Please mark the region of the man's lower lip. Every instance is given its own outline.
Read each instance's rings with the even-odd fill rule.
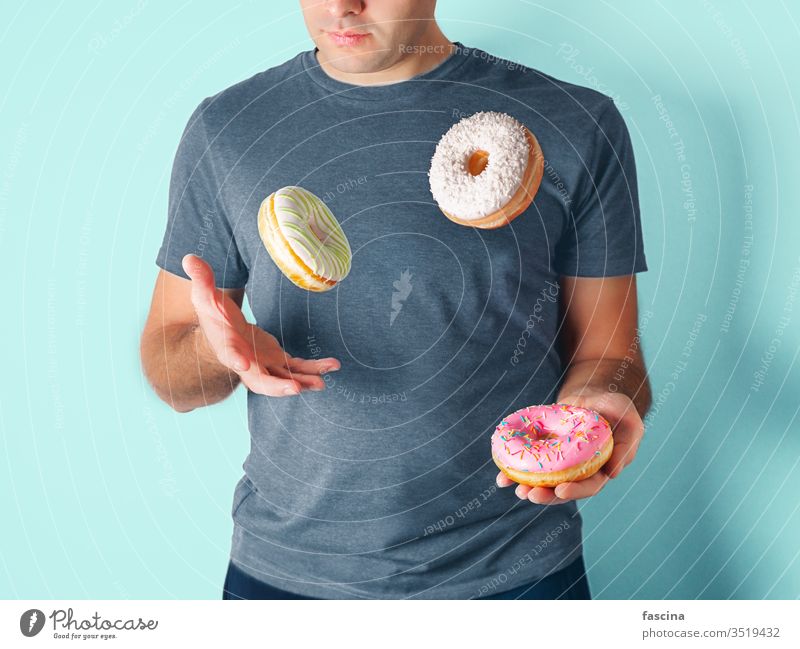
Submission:
[[[349,46],[359,44],[370,35],[368,34],[346,35],[332,33],[328,33],[329,36],[335,44]]]

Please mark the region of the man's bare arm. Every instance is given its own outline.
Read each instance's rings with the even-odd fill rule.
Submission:
[[[628,396],[633,403],[640,417],[644,418],[651,405],[651,390],[649,380],[642,366],[642,362],[630,357],[608,359],[595,359],[579,361],[570,365],[567,371],[567,377],[559,394],[576,394],[587,388],[602,390],[611,394],[618,393]]]
[[[613,394],[618,393],[629,397],[633,402],[640,417],[643,419],[651,404],[651,391],[638,331],[638,305],[635,275],[594,279],[561,277],[561,307],[565,316],[560,337],[561,352],[566,369],[566,377],[559,395],[573,395],[589,389]]]
[[[162,270],[157,279],[147,323],[141,336],[140,353],[144,374],[158,396],[177,411],[186,412],[195,408],[219,402],[232,393],[241,381],[239,375],[221,363],[209,343],[201,328],[190,297],[190,282]],[[231,289],[222,291],[241,307],[244,293],[243,289]]]
[[[561,504],[570,500],[596,495],[611,478],[615,478],[634,458],[644,432],[643,418],[650,404],[650,389],[638,334],[638,311],[635,275],[602,278],[560,277],[563,322],[559,337],[560,351],[566,370],[566,376],[557,397],[558,401],[596,410],[605,416],[612,425],[614,440],[612,455],[600,471],[585,479],[560,484],[554,488],[518,485],[515,490],[516,496],[540,504]],[[514,484],[507,476],[499,472],[496,483],[502,487]]]
[[[188,254],[182,260],[183,269],[191,280],[161,270],[157,280],[149,315],[141,339],[141,355],[144,372],[157,394],[174,409],[183,412],[220,401],[229,395],[240,382],[256,394],[276,397],[297,395],[304,390],[324,390],[326,384],[320,375],[341,368],[336,358],[306,359],[288,355],[273,335],[246,320],[241,308],[245,289],[220,289],[216,287],[213,270],[208,263],[196,255]]]

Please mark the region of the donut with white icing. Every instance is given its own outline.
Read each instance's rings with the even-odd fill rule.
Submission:
[[[457,122],[442,137],[437,144],[428,173],[431,193],[445,216],[457,224],[485,229],[497,228],[509,223],[529,206],[539,188],[544,170],[544,158],[539,144],[532,132],[514,118],[504,113],[484,111],[476,113]]]
[[[258,215],[258,229],[260,237],[272,259],[287,278],[298,287],[317,292],[330,290],[350,272],[352,256],[350,245],[339,223],[325,203],[310,191],[298,186],[286,186],[270,194],[261,204]]]
[[[585,479],[597,472],[610,457],[613,449],[613,439],[611,426],[605,418],[594,410],[563,403],[525,407],[503,418],[492,435],[491,446],[493,460],[500,470],[515,482],[533,487],[552,487],[565,482]]]

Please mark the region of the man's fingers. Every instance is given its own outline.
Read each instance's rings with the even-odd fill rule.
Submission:
[[[299,394],[301,388],[296,381],[273,376],[263,368],[256,364],[253,364],[250,369],[242,375],[242,382],[253,392],[267,396],[273,396],[277,397],[294,395]]]
[[[515,491],[515,495],[522,500],[529,500],[537,504],[560,504],[568,501],[557,498],[552,488],[532,487],[517,483],[501,472],[496,476],[496,482],[499,487],[504,487],[516,485]]]
[[[325,390],[325,381],[318,375],[314,375],[304,374],[284,368],[274,367],[270,367],[270,373],[278,377],[293,379],[298,382],[304,387],[317,391]]]
[[[557,485],[554,490],[554,495],[565,501],[589,497],[597,494],[605,485],[610,477],[603,472],[597,472],[591,476],[582,480],[567,482]]]
[[[319,374],[340,369],[340,364],[338,360],[334,358],[312,359],[305,359],[298,357],[293,357],[287,354],[286,364],[292,371],[310,375],[315,374]]]
[[[545,487],[532,487],[534,488],[529,488],[525,495],[527,499],[536,504],[545,505],[549,505],[562,504],[569,501],[560,498],[556,496],[553,488]]]
[[[232,327],[214,321],[210,324],[205,324],[206,328],[211,326],[213,330],[207,338],[219,361],[226,367],[239,373],[248,371],[253,363],[257,362],[252,343]]]
[[[245,344],[244,344],[240,337],[231,335],[226,338],[224,343],[222,352],[219,358],[220,362],[228,368],[240,373],[248,371],[255,360]]]
[[[611,417],[609,422],[613,430],[615,443],[619,442],[628,444],[638,442],[643,437],[644,431],[644,425],[640,416],[633,404],[629,399],[625,399],[626,403],[614,413],[609,413]]]
[[[213,271],[207,262],[198,256],[191,254],[187,254],[182,259],[182,267],[191,280],[208,287],[213,287],[214,276]]]
[[[215,297],[215,281],[213,271],[206,261],[195,255],[187,254],[182,258],[182,267],[192,280],[191,291],[191,297],[193,305],[197,308],[211,308],[218,310]]]
[[[339,369],[340,365],[336,359],[330,358],[315,360],[308,360],[292,356],[281,347],[280,343],[273,335],[257,326],[248,323],[246,332],[241,336],[245,341],[248,349],[252,350],[252,354],[257,355],[259,363],[271,369],[276,368],[287,369],[296,374],[318,375],[334,369]],[[231,329],[238,330],[233,324]]]
[[[496,477],[496,483],[498,487],[503,488],[508,487],[512,485],[517,484],[501,471],[500,471]]]
[[[613,432],[614,448],[611,456],[603,468],[603,472],[611,478],[617,477],[625,466],[629,464],[634,459],[640,442],[644,434],[644,424],[639,414],[630,399],[625,399],[615,412],[609,414]]]
[[[588,497],[597,494],[607,482],[610,477],[600,471],[584,480],[562,483],[554,488],[540,487],[532,487],[516,483],[500,471],[496,477],[496,484],[500,487],[507,487],[516,484],[515,495],[519,498],[543,505],[562,504],[571,500]]]
[[[526,499],[536,504],[547,505],[563,504],[571,500],[583,498],[596,495],[608,481],[609,477],[601,472],[583,480],[559,484],[555,488],[545,487],[532,487],[518,483],[514,494],[521,499]],[[509,486],[515,483],[502,473],[496,478],[497,486]],[[511,484],[505,484],[507,480]]]
[[[619,441],[615,438],[612,454],[608,461],[603,467],[603,471],[611,478],[616,478],[626,466],[632,462],[638,449],[639,444],[639,440],[627,441]]]

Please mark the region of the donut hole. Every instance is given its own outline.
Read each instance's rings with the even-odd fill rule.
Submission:
[[[326,234],[322,231],[312,219],[309,219],[308,224],[310,230],[320,242],[325,243],[326,238]]]
[[[489,156],[488,152],[478,149],[469,156],[467,163],[467,169],[472,176],[478,176],[483,172],[488,164]]]

